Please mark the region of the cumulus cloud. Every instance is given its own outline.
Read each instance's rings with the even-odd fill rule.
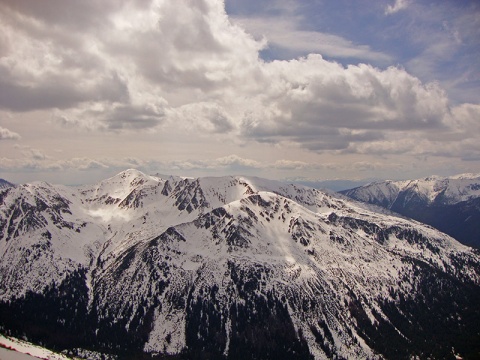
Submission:
[[[55,1],[50,1],[42,6],[33,1],[20,2],[8,1],[1,4],[1,13],[3,40],[3,55],[0,61],[0,72],[1,76],[0,89],[3,95],[0,101],[0,107],[14,111],[24,111],[53,108],[68,108],[88,100],[124,101],[129,97],[125,85],[116,73],[107,64],[91,42],[95,39],[87,37],[98,27],[86,28],[86,33],[73,32],[71,28],[75,23],[80,27],[79,19],[85,19],[88,12],[92,11],[91,17],[95,17],[94,8],[90,6],[77,6]],[[91,21],[86,21],[85,25],[90,25]],[[72,23],[65,20],[70,19]]]
[[[237,170],[248,169],[258,169],[267,166],[255,160],[243,158],[233,154],[227,156],[213,159],[199,160],[172,161],[166,162],[149,164],[149,167],[158,166],[168,169],[183,170],[189,170],[200,169],[204,170],[225,169]]]
[[[9,130],[10,129],[4,128],[0,126],[0,140],[18,140],[21,138],[19,134]]]
[[[335,35],[298,30],[295,23],[285,22],[285,31],[269,30],[269,40],[256,38],[228,18],[221,0],[137,1],[83,1],[76,4],[53,0],[42,5],[32,1],[5,1],[0,4],[0,80],[0,108],[15,112],[49,109],[54,113],[55,124],[70,128],[83,128],[116,132],[150,130],[177,137],[185,136],[185,142],[198,136],[217,136],[227,143],[231,141],[288,144],[317,153],[358,154],[437,154],[444,148],[469,150],[464,154],[473,159],[477,150],[466,141],[478,141],[478,106],[470,104],[453,106],[438,82],[425,83],[399,66],[379,68],[366,64],[343,66],[316,53],[286,61],[262,61],[259,54],[269,41],[307,51],[342,57],[391,60],[388,56]],[[253,160],[228,157],[212,162],[190,161],[171,164],[179,168],[214,167],[262,167]],[[406,8],[409,1],[397,0],[385,10],[390,15]],[[254,18],[246,27],[261,33],[267,29]],[[300,162],[276,163],[277,168],[300,168],[306,166]],[[102,166],[101,162],[84,166]],[[449,144],[440,144],[439,137]]]
[[[42,109],[60,108],[61,109],[72,107],[84,102],[91,100],[98,99],[111,102],[124,101],[128,99],[128,94],[123,83],[115,76],[102,76],[94,81],[83,81],[72,75],[59,76],[51,74],[45,75],[45,79],[37,78],[32,78],[21,80],[15,78],[12,69],[6,66],[0,65],[0,72],[2,80],[0,80],[0,91],[3,95],[0,99],[0,107],[12,111],[26,111]]]
[[[273,167],[281,169],[296,170],[312,167],[312,165],[302,161],[298,161],[286,160],[282,159],[284,160],[278,160],[274,163]]]
[[[392,132],[441,130],[446,127],[445,119],[451,112],[446,95],[436,83],[424,84],[417,78],[410,75],[402,68],[392,67],[382,70],[363,64],[344,67],[340,64],[327,61],[319,55],[311,55],[307,57],[287,62],[281,61],[265,64],[264,71],[268,73],[270,82],[263,93],[260,105],[245,113],[241,127],[242,135],[260,141],[275,142],[285,140],[293,141],[310,150],[317,151],[347,149],[353,144],[387,140],[386,135]]]
[[[88,128],[127,129],[154,128],[161,123],[167,104],[171,114],[191,107],[190,116],[201,105],[204,109],[195,120],[199,122],[205,121],[204,128],[214,132],[225,132],[232,128],[227,115],[213,104],[233,94],[229,92],[236,83],[241,87],[249,81],[254,82],[258,65],[258,51],[265,45],[256,41],[241,28],[230,23],[224,9],[224,2],[211,0],[167,2],[158,0],[149,3],[121,1],[117,3],[88,1],[72,6],[63,2],[51,1],[44,8],[28,1],[24,3],[8,2],[2,4],[4,55],[0,60],[0,90],[4,95],[0,100],[0,107],[12,111],[28,111],[42,109],[61,109],[60,123],[66,125],[84,126]],[[161,106],[157,105],[158,99],[162,100]],[[91,12],[92,18],[86,16]]]
[[[215,103],[207,102],[199,102],[197,103],[187,104],[174,109],[169,109],[169,119],[176,125],[181,124],[189,130],[211,133],[227,133],[234,129],[234,125],[233,120],[227,110]]]
[[[234,166],[253,167],[251,168],[259,167],[261,166],[259,162],[251,159],[245,159],[240,157],[236,155],[230,155],[228,156],[219,158],[214,161],[214,163],[223,166]]]
[[[44,160],[50,158],[40,150],[29,146],[23,145],[15,144],[14,148],[20,151],[23,155],[23,156],[29,160]]]

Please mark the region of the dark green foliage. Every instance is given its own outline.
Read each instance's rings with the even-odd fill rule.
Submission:
[[[480,198],[470,200],[451,205],[447,205],[440,202],[436,202],[432,204],[408,204],[402,207],[398,204],[394,204],[392,210],[420,221],[433,226],[438,229],[450,235],[459,241],[467,245],[480,248]]]
[[[233,304],[231,310],[231,317],[232,335],[230,341],[230,346],[229,359],[313,359],[302,333],[297,333],[294,328],[293,324],[287,309],[286,304],[281,302],[272,292],[268,292],[267,297],[251,295],[245,304],[238,302]]]
[[[381,305],[383,311],[398,330],[409,339],[403,350],[407,355],[417,355],[421,358],[446,359],[454,359],[452,348],[465,359],[480,359],[480,288],[476,285],[462,283],[457,279],[428,267],[420,262],[415,262],[417,269],[415,278],[416,290],[408,296],[398,294],[396,301],[384,301]],[[406,355],[398,358],[406,358]]]
[[[473,247],[480,248],[480,198],[475,198],[453,204],[448,204],[448,200],[443,194],[439,194],[434,202],[430,202],[412,191],[409,190],[400,192],[392,204],[386,197],[382,200],[374,198],[369,199],[368,202],[384,207],[403,215],[432,226],[453,237],[462,243]],[[341,191],[344,194],[358,200],[355,191],[359,188]],[[474,184],[470,187],[474,190],[477,189],[478,185]]]
[[[376,311],[372,310],[375,321],[371,321],[364,310],[362,301],[351,292],[350,296],[354,299],[348,303],[350,313],[356,320],[356,331],[372,349],[388,359],[409,359],[416,355],[421,359],[455,359],[452,348],[465,359],[480,359],[480,288],[474,284],[462,282],[456,278],[433,268],[424,262],[408,258],[404,260],[412,265],[412,272],[405,275],[405,281],[411,282],[414,290],[406,294],[391,288],[390,295],[393,299],[379,299],[379,305],[387,319],[381,316]]]
[[[85,271],[81,269],[70,274],[61,284],[48,287],[42,294],[29,292],[23,297],[7,302],[0,302],[0,330],[9,335],[19,337],[26,337],[30,341],[57,351],[80,348],[115,354],[124,359],[137,359],[150,358],[148,354],[143,354],[143,345],[148,339],[153,319],[154,307],[141,308],[134,315],[129,327],[126,326],[131,314],[126,313],[116,318],[111,317],[99,319],[95,306],[89,312],[88,307],[88,291],[85,280]]]
[[[265,297],[251,294],[244,302],[233,302],[230,309],[220,309],[215,299],[215,287],[209,297],[192,299],[188,308],[187,317],[186,337],[187,345],[186,357],[190,359],[298,359],[309,359],[313,358],[309,352],[307,344],[301,333],[297,333],[290,318],[286,305],[270,293]],[[229,340],[228,357],[224,355],[227,344],[226,321],[229,316],[231,328],[231,335]]]
[[[214,286],[205,294],[194,298],[189,294],[186,318],[186,341],[188,358],[197,359],[224,359],[223,353],[226,347],[227,335],[226,336],[225,322],[226,318],[222,314],[222,309],[220,309],[216,296],[218,288]]]
[[[240,264],[230,261],[225,278],[229,289],[221,292],[216,285],[202,282],[202,288],[191,287],[190,291],[171,300],[176,303],[176,308],[186,308],[186,347],[182,353],[174,356],[163,354],[145,354],[143,349],[153,325],[155,309],[162,306],[156,296],[163,293],[168,285],[163,280],[168,274],[168,268],[148,251],[143,261],[156,269],[157,278],[152,278],[155,287],[147,297],[138,299],[136,305],[110,302],[96,294],[89,311],[85,273],[83,269],[73,272],[60,284],[50,286],[41,294],[30,292],[23,297],[9,302],[0,303],[0,328],[3,332],[19,337],[25,336],[30,340],[56,350],[83,348],[116,355],[122,359],[312,359],[303,333],[295,330],[287,305],[293,311],[318,313],[319,317],[309,328],[319,346],[329,358],[337,358],[334,336],[322,314],[331,305],[318,303],[313,299],[307,300],[298,292],[282,295],[265,287],[272,272],[269,268],[258,264]],[[453,349],[465,359],[480,358],[480,288],[473,283],[463,282],[452,275],[434,269],[428,263],[405,257],[405,263],[411,265],[410,272],[405,273],[402,281],[412,284],[413,290],[407,294],[392,287],[388,298],[376,300],[383,314],[377,313],[367,300],[350,292],[347,306],[350,316],[355,319],[355,331],[379,355],[388,359],[410,359],[412,355],[424,359],[454,359]],[[367,314],[367,306],[373,315],[373,322]],[[123,265],[128,257],[117,259]],[[146,245],[151,252],[157,248]]]
[[[62,284],[49,286],[43,294],[28,292],[24,297],[7,302],[0,302],[0,324],[10,335],[20,337],[26,335],[32,342],[44,344],[48,347],[59,350],[67,348],[87,346],[86,342],[89,337],[90,326],[87,311],[88,298],[84,270],[78,270],[69,275]]]
[[[255,293],[262,287],[263,278],[268,270],[260,266],[243,268],[230,261],[229,265],[230,275],[236,295],[231,300],[229,308],[222,308],[217,295],[218,289],[215,285],[209,288],[199,290],[198,295],[194,296],[195,288],[193,288],[188,298],[186,336],[187,348],[184,356],[189,359],[311,359],[312,357],[302,333],[296,332],[287,309],[287,304],[270,291],[263,295]],[[227,320],[231,329],[231,334],[227,335]],[[228,357],[226,354],[228,340]]]
[[[231,327],[232,331],[230,345],[229,359],[308,359],[312,357],[302,333],[297,334],[287,309],[286,298],[279,299],[273,291],[267,291],[265,296],[256,294],[256,290],[261,290],[265,277],[269,274],[269,269],[261,266],[242,268],[230,261],[229,266],[231,278],[236,286],[238,297],[237,301],[233,302],[230,311]]]
[[[158,253],[158,243],[167,242],[169,238],[178,235],[172,227],[171,230],[147,244],[138,244],[130,248],[118,257],[113,264],[113,283],[106,281],[97,286],[92,301],[92,308],[90,317],[96,321],[95,341],[97,349],[102,352],[112,352],[130,358],[138,357],[143,351],[144,345],[148,340],[153,325],[155,309],[161,305],[158,299],[168,285],[169,270],[168,265]],[[145,273],[150,275],[148,281],[151,287],[148,293],[135,299],[135,303],[118,297],[118,294],[129,290],[128,284],[134,284],[144,276],[144,272],[136,271],[133,276],[125,276],[126,272],[133,266],[131,262],[140,260],[147,269]],[[114,281],[119,281],[125,288]]]
[[[335,354],[335,349],[333,348],[334,340],[333,336],[328,326],[324,320],[320,320],[317,322],[318,326],[310,325],[310,329],[315,338],[316,341],[327,356],[329,358],[333,358]]]
[[[412,350],[408,347],[409,341],[396,331],[390,322],[384,319],[379,314],[372,312],[376,320],[372,323],[365,311],[360,300],[355,298],[348,304],[350,313],[356,320],[356,331],[365,341],[370,347],[387,358],[388,359],[409,359],[409,351]]]
[[[128,324],[129,319],[132,314],[132,308],[130,307],[120,314],[99,319],[96,325],[98,330],[94,337],[94,349],[101,352],[117,354],[120,358],[125,359],[137,358],[141,359],[144,354],[143,350],[143,346],[148,339],[148,336],[152,328],[154,309],[153,307],[146,309],[142,307],[134,314],[132,321]],[[94,309],[91,314],[92,319],[96,319],[97,312]]]

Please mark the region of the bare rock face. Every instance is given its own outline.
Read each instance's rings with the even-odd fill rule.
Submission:
[[[0,189],[0,328],[2,332],[22,337],[73,355],[97,353],[116,358],[255,359],[367,359],[447,358],[477,356],[480,350],[480,254],[430,227],[386,212],[374,212],[367,206],[318,190],[255,178],[233,177],[191,179],[174,177],[147,176],[133,169],[93,186],[74,188],[37,183]]]

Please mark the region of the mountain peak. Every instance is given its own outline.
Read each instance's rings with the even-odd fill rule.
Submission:
[[[121,179],[125,179],[126,181],[130,181],[137,178],[147,178],[151,176],[147,175],[139,170],[135,169],[128,169],[121,172],[109,179],[116,179],[120,178]]]
[[[476,319],[480,316],[480,259],[477,253],[446,235],[419,223],[390,214],[372,211],[370,207],[321,190],[252,177],[238,176],[187,178],[150,176],[131,169],[96,184],[75,189],[52,185],[45,189],[33,187],[27,198],[25,189],[2,192],[0,215],[0,327],[14,335],[30,338],[75,356],[90,351],[108,352],[122,358],[163,357],[195,358],[204,353],[206,358],[277,358],[300,359],[352,358],[408,358],[414,353],[440,359],[454,347],[461,354],[473,351],[480,340]]]
[[[379,182],[340,192],[356,200],[381,206],[401,214],[429,224],[454,237],[463,243],[471,246],[480,247],[480,191],[480,176],[475,174],[462,174],[449,177],[432,176],[421,179],[411,180]]]
[[[474,179],[480,180],[480,173],[463,173],[465,174],[461,174],[449,177],[452,179],[463,179],[467,180]]]
[[[156,185],[164,181],[161,179],[147,175],[140,171],[135,169],[128,169],[95,185],[82,187],[85,194],[90,193],[90,202],[95,201],[95,199],[101,199],[108,198],[108,201],[113,201],[116,203],[124,199],[134,190],[142,187]]]

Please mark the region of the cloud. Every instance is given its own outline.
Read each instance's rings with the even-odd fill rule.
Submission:
[[[160,99],[155,103],[147,103],[136,105],[131,104],[89,103],[69,111],[55,111],[54,119],[57,123],[65,127],[83,127],[92,130],[111,130],[115,131],[122,130],[138,130],[154,128],[163,122],[165,118],[164,102]]]
[[[14,146],[15,149],[20,150],[20,151],[25,158],[30,161],[34,161],[50,159],[50,157],[49,157],[40,150],[29,146],[16,144]]]
[[[214,161],[215,166],[216,165],[227,166],[234,166],[249,167],[256,168],[261,166],[259,162],[251,159],[245,159],[240,157],[236,155],[230,155],[228,156],[219,158]]]
[[[19,134],[9,130],[10,129],[4,128],[0,126],[0,140],[18,140],[21,138]]]
[[[81,157],[68,159],[57,159],[47,156],[37,149],[33,149],[25,146],[22,152],[23,157],[17,158],[0,158],[0,169],[3,171],[12,172],[25,171],[48,172],[71,171],[69,170],[80,171],[86,171],[102,169],[116,169],[121,170],[132,167],[137,167],[132,162],[127,159],[122,160],[112,159],[106,159],[98,160],[85,157]]]
[[[230,173],[247,173],[252,170],[257,171],[288,170],[312,170],[316,172],[326,169],[345,170],[353,166],[357,170],[367,168],[366,162],[361,162],[347,165],[336,163],[315,163],[293,160],[281,159],[274,162],[265,161],[263,162],[243,157],[233,154],[222,157],[207,159],[173,160],[169,161],[154,159],[122,158],[118,159],[110,157],[95,159],[84,157],[76,157],[68,159],[57,159],[44,155],[40,150],[23,147],[23,157],[14,159],[10,158],[0,158],[0,170],[9,172],[20,171],[44,171],[48,172],[106,170],[118,172],[128,168],[135,168],[151,174],[158,173],[163,173],[167,174],[193,172],[200,170],[207,173],[220,170]],[[379,166],[377,162],[369,167]]]
[[[422,81],[401,66],[377,67],[363,63],[345,66],[327,58],[353,58],[363,61],[390,64],[392,60],[389,55],[341,36],[301,29],[300,17],[229,18],[221,0],[137,1],[83,1],[77,4],[51,0],[43,6],[34,1],[5,1],[0,4],[0,93],[0,108],[14,112],[51,111],[56,125],[73,131],[79,128],[116,133],[148,131],[159,133],[159,139],[181,139],[184,154],[190,142],[214,139],[221,145],[233,143],[246,145],[264,143],[322,154],[366,155],[409,154],[413,156],[442,154],[446,148],[461,157],[475,158],[478,150],[473,144],[479,142],[478,109],[476,104],[453,104],[439,83]],[[263,169],[267,166],[252,159],[231,156],[213,161],[190,160],[163,164],[178,169]],[[80,154],[74,164],[37,157],[32,152],[24,159],[30,164],[63,168],[111,168],[112,162],[99,159],[91,162]],[[312,53],[289,60],[263,61],[259,55],[269,43],[273,46],[282,47],[295,53]],[[429,64],[427,60],[448,53],[450,41],[427,49],[424,57],[406,65],[422,68]],[[308,164],[287,160],[269,167],[281,170],[310,168]],[[388,15],[409,7],[410,2],[398,0],[385,10]],[[2,138],[15,136],[2,131]],[[153,164],[141,162],[139,166],[149,166]],[[32,127],[44,125],[32,123]]]
[[[289,51],[291,55],[304,55],[312,53],[317,53],[327,57],[338,58],[350,58],[386,63],[391,61],[392,59],[389,55],[373,50],[367,45],[362,45],[356,44],[349,40],[337,35],[315,31],[305,30],[298,29],[302,23],[301,17],[280,17],[234,18],[234,21],[254,35],[258,38],[262,38],[267,41],[269,46],[275,46]]]
[[[0,107],[14,111],[25,111],[55,108],[69,108],[86,101],[128,101],[128,92],[125,84],[91,43],[95,38],[91,37],[99,28],[89,28],[91,21],[85,21],[85,32],[74,32],[70,23],[64,20],[70,19],[74,22],[87,17],[87,11],[93,11],[92,7],[72,6],[62,2],[52,1],[42,6],[30,1],[20,3],[14,2],[4,2],[0,4],[3,36],[2,56],[0,60],[0,90],[3,95],[0,99]]]
[[[92,81],[79,80],[76,76],[68,75],[59,75],[47,74],[39,78],[30,77],[21,81],[18,79],[14,78],[12,69],[0,64],[0,72],[2,80],[0,80],[0,91],[3,95],[0,99],[0,108],[17,112],[44,109],[58,108],[61,109],[69,108],[84,102],[96,100],[115,102],[128,100],[128,93],[123,83],[115,76],[100,76],[96,80]]]
[[[60,124],[82,126],[91,129],[139,129],[154,128],[162,122],[167,105],[171,114],[191,107],[192,111],[201,106],[204,110],[202,114],[208,124],[205,128],[213,132],[227,132],[233,127],[224,111],[214,104],[219,97],[223,101],[225,89],[239,83],[241,87],[250,79],[253,83],[258,60],[258,52],[263,46],[241,28],[230,23],[224,9],[224,2],[208,0],[194,1],[183,0],[176,2],[153,1],[149,3],[121,2],[104,2],[100,5],[90,1],[72,7],[66,3],[53,1],[43,8],[34,3],[29,5],[12,2],[2,4],[3,56],[0,60],[0,90],[4,95],[0,100],[0,108],[18,112],[45,109],[54,109]],[[78,11],[78,18],[70,15]],[[86,15],[91,12],[92,18]]]
[[[23,157],[13,159],[4,157],[0,159],[0,170],[6,172],[14,173],[23,172],[54,172],[76,171],[85,172],[101,170],[101,171],[118,172],[128,168],[136,168],[147,173],[165,173],[169,174],[178,173],[182,173],[199,170],[208,172],[220,169],[230,172],[238,172],[247,171],[250,169],[272,168],[272,165],[263,163],[233,155],[213,159],[197,160],[186,160],[164,161],[149,159],[125,158],[118,159],[109,157],[94,159],[87,157],[76,157],[68,159],[56,159],[52,157],[44,155],[40,150],[25,146],[18,148],[22,150]]]
[[[250,110],[246,112],[240,127],[244,137],[264,142],[292,141],[309,150],[316,151],[347,149],[352,143],[364,143],[386,139],[387,133],[405,131],[428,131],[444,129],[446,116],[451,112],[445,92],[436,83],[422,84],[420,80],[408,74],[404,69],[393,67],[382,70],[363,64],[344,67],[339,64],[327,61],[318,55],[311,55],[306,58],[286,62],[280,61],[265,64],[264,72],[268,72],[269,83],[262,95],[261,104],[250,106]]]
[[[280,169],[297,170],[312,167],[312,165],[302,161],[282,160],[278,160],[274,163],[273,167]]]
[[[234,129],[234,123],[228,111],[218,104],[209,102],[199,102],[197,103],[187,104],[174,109],[170,109],[168,113],[170,122],[184,127],[188,130],[203,133],[227,133]]]
[[[202,160],[173,161],[169,162],[157,163],[149,164],[149,168],[155,165],[166,169],[183,170],[193,170],[197,169],[204,170],[209,170],[228,169],[238,171],[248,169],[259,169],[267,166],[255,160],[243,158],[233,154],[227,156],[214,159]]]
[[[419,76],[424,81],[438,80],[448,93],[453,102],[459,103],[464,102],[478,102],[478,90],[480,82],[480,77],[478,73],[478,62],[480,43],[480,3],[472,1],[463,3],[460,7],[455,2],[441,2],[434,7],[416,1],[414,10],[409,13],[409,25],[405,32],[405,36],[415,49],[412,55],[404,60],[405,67],[410,72]]]
[[[34,170],[39,171],[63,171],[70,170],[83,171],[103,169],[108,169],[116,171],[120,171],[127,168],[138,168],[148,173],[186,171],[198,170],[209,171],[221,169],[226,170],[231,170],[240,172],[251,169],[280,169],[319,168],[320,165],[297,161],[285,160],[279,160],[274,163],[266,162],[261,162],[233,154],[226,156],[212,159],[180,160],[165,161],[152,159],[124,158],[119,159],[108,157],[98,159],[94,159],[86,157],[76,157],[68,159],[57,159],[47,156],[37,149],[24,146],[18,148],[22,150],[23,157],[14,159],[5,157],[0,159],[0,169],[4,171],[17,171],[26,170],[30,171]]]
[[[395,0],[395,3],[392,5],[387,5],[387,7],[385,9],[385,13],[386,15],[390,15],[398,12],[405,9],[409,6],[410,2],[409,0]]]

